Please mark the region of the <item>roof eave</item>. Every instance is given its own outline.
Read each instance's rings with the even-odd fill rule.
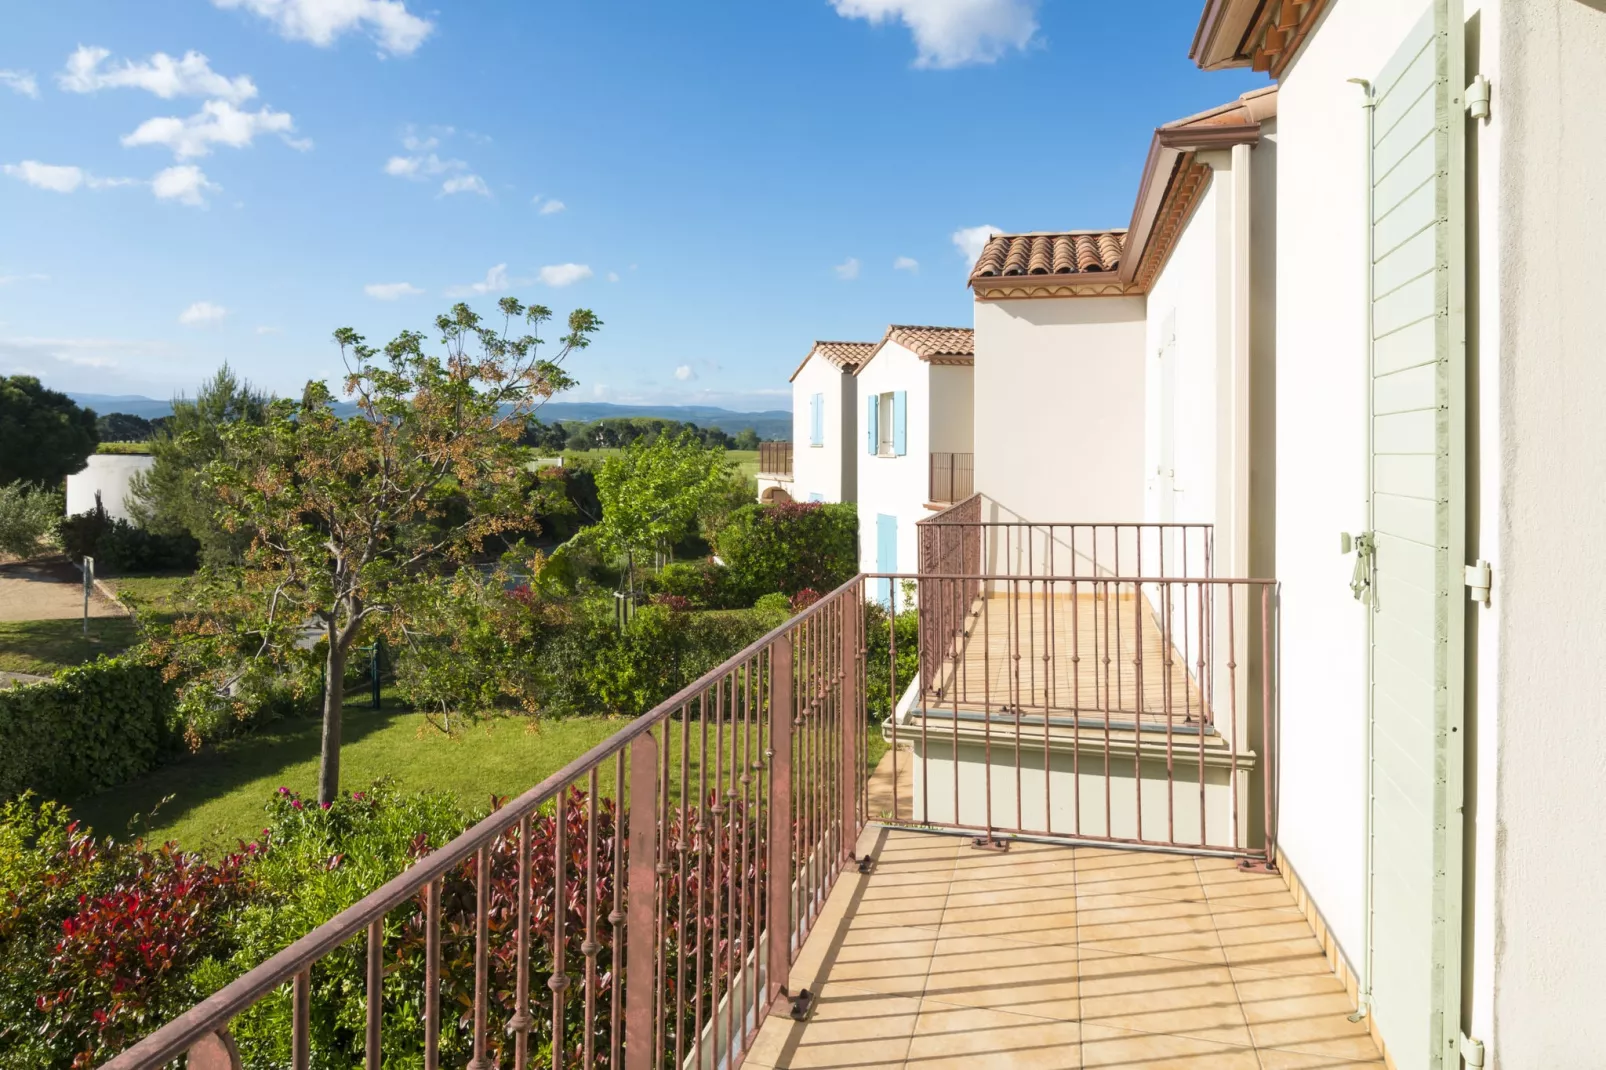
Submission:
[[[1144,264],[1153,229],[1165,200],[1177,161],[1184,153],[1227,149],[1240,144],[1255,146],[1261,138],[1261,123],[1256,122],[1219,126],[1160,128],[1155,132],[1141,178],[1133,216],[1127,230],[1126,246],[1119,272],[1124,284],[1133,284]]]

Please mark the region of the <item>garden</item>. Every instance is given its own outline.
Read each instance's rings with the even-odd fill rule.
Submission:
[[[94,555],[130,616],[96,621],[100,657],[55,620],[31,634],[30,665],[50,680],[0,692],[0,956],[0,1067],[91,1067],[355,901],[409,864],[778,626],[857,572],[857,519],[852,505],[756,505],[750,476],[693,428],[656,427],[617,446],[543,467],[525,433],[541,400],[574,383],[563,365],[600,325],[583,309],[571,316],[557,356],[542,359],[535,336],[490,328],[461,305],[436,321],[447,355],[427,356],[422,335],[407,333],[380,351],[348,331],[335,335],[351,371],[344,404],[318,383],[298,399],[270,399],[224,370],[176,410],[145,446],[155,461],[131,492],[132,522],[96,510],[62,522],[53,471],[0,477],[0,553]],[[318,1049],[343,1067],[339,1053],[360,1050],[360,962],[335,958],[320,973]],[[284,1007],[269,1001],[235,1027],[249,1066],[282,1063]],[[888,624],[868,606],[872,714],[884,716]],[[448,912],[446,986],[463,985],[469,927]],[[406,951],[417,918],[398,918],[398,994],[422,960]],[[913,671],[913,619],[896,621],[901,680]],[[503,301],[505,320],[539,326],[551,313]],[[448,904],[472,900],[470,866],[448,881]],[[411,1039],[399,1033],[386,1065],[410,1065]],[[869,767],[883,749],[872,731]]]

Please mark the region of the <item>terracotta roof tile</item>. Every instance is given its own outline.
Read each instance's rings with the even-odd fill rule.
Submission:
[[[793,381],[811,358],[818,354],[836,367],[848,373],[854,373],[858,366],[870,357],[878,346],[879,342],[829,341],[817,340],[791,377]]]
[[[972,357],[974,353],[974,331],[970,328],[902,325],[891,325],[883,342],[890,341],[898,343],[924,359],[962,357]]]
[[[1118,269],[1122,257],[1125,230],[1096,232],[1044,233],[992,236],[983,250],[971,274],[971,279],[1007,276],[1033,276],[1112,273]]]

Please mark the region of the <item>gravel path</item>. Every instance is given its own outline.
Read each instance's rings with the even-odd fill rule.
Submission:
[[[0,565],[0,621],[22,621],[81,618],[83,612],[83,589],[80,574],[71,563],[64,561],[31,562]],[[94,593],[89,602],[89,615],[93,617],[115,617],[128,615],[122,607]]]

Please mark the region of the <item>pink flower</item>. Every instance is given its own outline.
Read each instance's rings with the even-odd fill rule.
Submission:
[[[333,804],[325,800],[325,802],[320,803],[320,807],[324,810],[329,810]]]
[[[291,803],[293,808],[299,810],[303,809],[303,802],[299,799],[293,799]]]

